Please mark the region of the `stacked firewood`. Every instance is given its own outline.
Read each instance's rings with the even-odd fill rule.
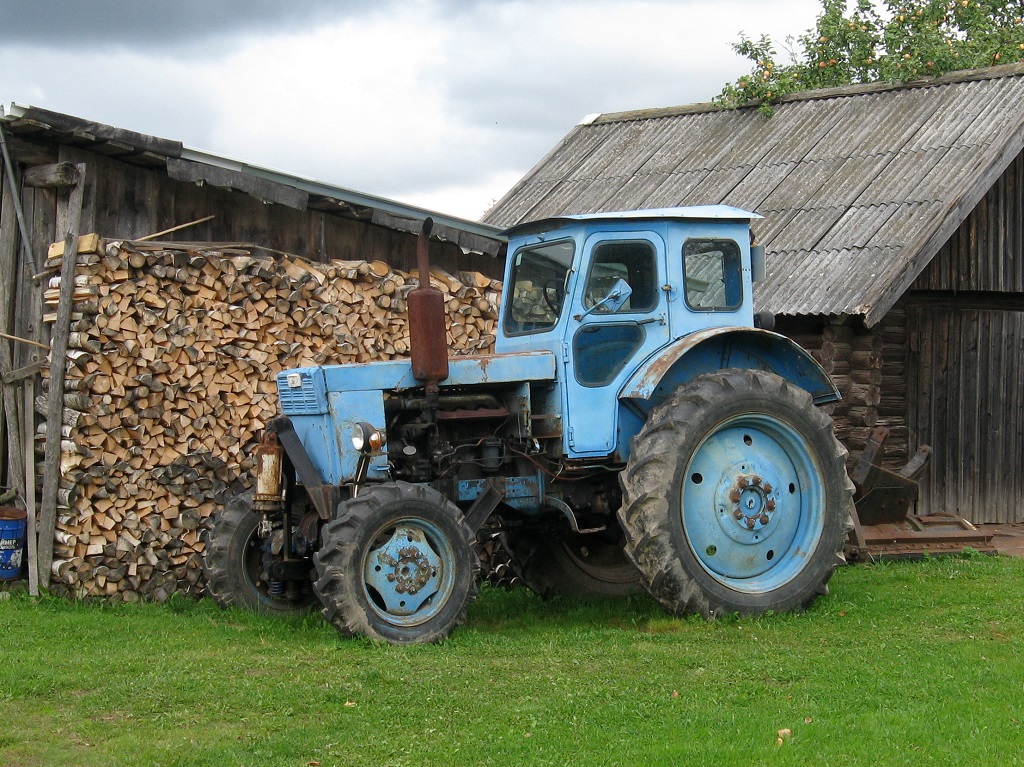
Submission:
[[[378,261],[337,261],[321,264],[251,248],[108,242],[92,236],[81,239],[73,293],[74,306],[67,354],[58,510],[51,588],[79,597],[104,597],[115,601],[164,600],[174,592],[200,593],[203,586],[200,559],[211,514],[227,498],[251,485],[252,451],[261,430],[276,413],[276,373],[292,367],[392,359],[409,353],[406,296],[419,280]],[[430,281],[446,295],[449,345],[455,354],[492,352],[501,284],[474,272],[455,276],[433,268]],[[55,312],[61,278],[53,277],[45,294],[48,309]],[[40,455],[48,435],[43,426],[36,436]],[[50,265],[59,263],[62,247],[51,247]],[[46,412],[45,393],[36,406]]]

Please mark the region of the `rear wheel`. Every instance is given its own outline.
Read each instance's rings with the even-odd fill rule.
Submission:
[[[626,553],[640,571],[645,588],[671,612],[700,612],[712,616],[723,613],[759,614],[768,611],[802,610],[818,595],[827,593],[827,583],[836,565],[843,562],[842,548],[850,520],[853,487],[845,470],[846,451],[833,437],[831,419],[815,407],[807,393],[773,374],[754,370],[728,370],[698,377],[655,410],[633,443],[631,459],[621,478],[624,497],[620,518],[627,535]]]
[[[261,516],[252,511],[252,493],[246,493],[230,499],[216,515],[206,542],[203,563],[207,594],[222,607],[240,606],[263,612],[285,614],[299,612],[307,608],[313,600],[308,582],[287,583],[270,581],[264,577],[267,564],[275,558],[280,558],[280,550],[275,551],[275,542],[279,548],[281,536],[277,533],[265,539],[256,534]]]
[[[355,497],[340,504],[335,518],[324,527],[322,545],[315,557],[318,578],[313,586],[322,604],[324,617],[346,636],[360,635],[396,644],[440,641],[465,620],[467,607],[476,595],[479,564],[475,550],[475,538],[459,509],[430,487],[399,482],[366,487]]]
[[[582,535],[573,533],[563,534],[532,532],[508,533],[505,543],[511,554],[513,566],[523,583],[542,598],[557,596],[587,597],[622,596],[640,590],[640,574],[624,553],[622,539],[610,540],[599,533]]]

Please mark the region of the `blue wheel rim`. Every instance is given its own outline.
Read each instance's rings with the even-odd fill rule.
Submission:
[[[448,537],[434,523],[415,517],[408,517],[390,522],[379,530],[364,552],[361,568],[364,592],[371,608],[381,619],[395,626],[406,627],[419,625],[428,621],[442,610],[453,592],[455,581],[455,552]]]
[[[703,440],[688,463],[682,485],[680,514],[687,543],[701,568],[717,582],[733,590],[753,594],[772,592],[790,582],[803,570],[821,539],[824,520],[824,499],[823,474],[800,433],[788,423],[771,415],[750,413],[727,419]]]

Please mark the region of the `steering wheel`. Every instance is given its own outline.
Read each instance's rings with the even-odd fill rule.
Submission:
[[[545,302],[552,312],[556,315],[560,313],[564,299],[564,285],[562,281],[555,279],[550,279],[543,284],[542,293]]]

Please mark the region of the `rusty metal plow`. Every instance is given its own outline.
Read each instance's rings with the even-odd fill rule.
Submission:
[[[860,561],[919,557],[932,554],[955,553],[969,547],[987,553],[996,553],[991,536],[979,530],[964,518],[950,514],[916,515],[908,513],[918,497],[918,478],[926,466],[931,453],[930,446],[921,446],[914,457],[902,468],[894,472],[881,466],[882,447],[888,434],[887,427],[879,426],[873,432],[851,476],[856,488],[853,528],[848,535],[845,553],[849,561]]]

